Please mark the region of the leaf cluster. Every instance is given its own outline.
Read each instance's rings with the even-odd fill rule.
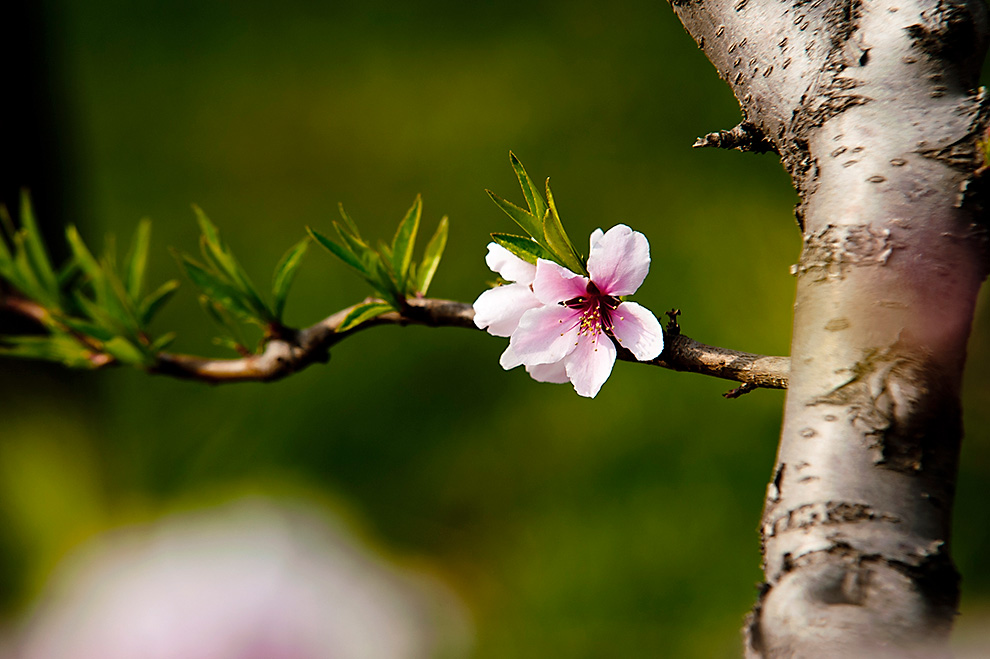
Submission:
[[[222,239],[218,228],[199,207],[193,206],[201,233],[200,240],[201,262],[186,254],[176,253],[179,263],[191,281],[201,292],[200,301],[205,311],[227,334],[216,341],[241,353],[249,352],[237,321],[258,325],[265,331],[266,338],[283,333],[285,329],[282,320],[289,290],[309,244],[308,236],[288,249],[277,264],[272,277],[271,292],[271,304],[266,302],[230,248]]]
[[[563,228],[547,178],[545,189],[545,200],[517,157],[510,151],[510,162],[518,180],[528,207],[528,211],[502,198],[490,190],[485,190],[495,203],[526,232],[527,236],[499,233],[491,234],[494,241],[523,260],[535,264],[539,258],[556,262],[575,273],[588,275],[585,257],[579,253]]]
[[[338,327],[338,332],[347,331],[366,321],[391,311],[404,309],[406,298],[425,296],[436,272],[446,245],[448,230],[448,218],[444,216],[425,248],[422,259],[418,263],[412,260],[422,214],[422,200],[418,195],[398,226],[390,244],[380,241],[374,247],[362,237],[353,220],[340,205],[341,221],[332,222],[339,240],[334,240],[307,226],[308,231],[315,241],[359,274],[372,288],[380,300],[370,301],[356,306]]]
[[[5,208],[0,208],[0,276],[14,288],[18,295],[37,304],[43,312],[37,319],[48,333],[43,334],[0,337],[0,353],[7,356],[51,360],[73,367],[97,367],[111,360],[146,367],[154,363],[155,355],[175,338],[172,333],[153,340],[147,327],[154,316],[171,297],[179,285],[175,280],[166,282],[147,295],[143,292],[152,224],[146,219],[140,222],[123,260],[118,260],[114,236],[108,236],[103,252],[97,258],[72,225],[65,230],[72,257],[59,269],[54,267],[41,236],[28,195],[22,192],[20,211],[21,228],[17,229]]]

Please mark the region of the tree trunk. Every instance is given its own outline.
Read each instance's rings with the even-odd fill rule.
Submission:
[[[976,86],[988,30],[983,0],[673,0],[674,11],[739,99],[745,120],[738,128],[702,138],[698,144],[778,152],[802,199],[796,211],[805,244],[798,264],[790,381],[776,467],[768,491],[761,528],[766,581],[746,628],[748,657],[939,657],[947,654],[947,641],[958,599],[958,576],[949,555],[950,523],[961,436],[960,386],[966,346],[979,286],[987,272],[987,233],[982,212],[984,150],[988,103]]]

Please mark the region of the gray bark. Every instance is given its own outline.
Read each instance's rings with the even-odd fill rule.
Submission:
[[[673,0],[674,11],[739,99],[744,119],[739,128],[703,137],[698,145],[777,151],[801,198],[796,214],[805,241],[798,265],[790,380],[777,460],[761,524],[765,582],[746,627],[748,657],[944,657],[958,598],[958,576],[950,557],[950,520],[961,437],[960,383],[975,300],[987,268],[987,232],[983,220],[984,158],[980,142],[987,128],[988,102],[976,86],[988,34],[983,0]]]

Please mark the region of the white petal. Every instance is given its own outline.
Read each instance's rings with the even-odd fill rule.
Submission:
[[[526,370],[534,380],[541,382],[554,383],[564,383],[570,381],[566,373],[566,366],[563,359],[562,361],[550,364],[542,364],[527,366]]]
[[[528,285],[522,284],[511,284],[494,288],[482,293],[474,303],[474,321],[477,327],[487,330],[491,335],[506,337],[510,336],[516,329],[523,314],[527,311],[542,306]]]
[[[518,358],[510,344],[502,354],[500,358],[500,366],[505,370],[509,370],[518,366],[522,363]]]
[[[616,355],[616,350],[610,338],[603,334],[593,337],[586,334],[581,336],[577,347],[566,359],[566,372],[576,391],[579,395],[594,398],[604,383],[608,378],[613,367]]]
[[[596,246],[598,242],[603,237],[604,233],[601,228],[596,228],[592,233],[589,240],[590,246],[589,254],[596,250]]]
[[[496,243],[488,243],[488,254],[486,258],[486,262],[491,270],[498,273],[505,280],[528,285],[533,283],[536,272],[536,266],[523,260]]]
[[[592,280],[601,292],[614,296],[631,295],[639,288],[649,271],[650,263],[649,243],[644,235],[620,224],[608,230],[597,241],[593,237],[588,263],[588,269]]]
[[[561,360],[575,348],[577,337],[577,323],[580,315],[577,311],[558,305],[552,305],[529,310],[522,317],[516,330],[510,338],[510,345],[522,363],[528,365],[553,363]]]
[[[533,290],[539,300],[545,304],[554,304],[587,294],[587,288],[588,280],[583,276],[576,274],[554,262],[538,259],[536,269],[536,274],[533,284]]]
[[[636,358],[641,361],[652,360],[660,355],[664,345],[662,328],[660,323],[651,311],[634,302],[622,302],[611,314],[613,325],[613,333],[621,345],[631,351]]]

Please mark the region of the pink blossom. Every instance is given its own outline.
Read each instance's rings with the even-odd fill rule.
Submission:
[[[518,328],[519,322],[524,313],[543,305],[533,291],[532,286],[538,267],[521,259],[496,243],[489,243],[486,261],[492,271],[496,272],[504,279],[512,283],[496,287],[482,293],[474,303],[474,323],[481,329],[485,329],[494,336],[508,337]],[[510,349],[506,349],[501,360],[502,367],[508,369],[521,364],[515,358]]]
[[[604,233],[599,229],[592,233],[587,267],[591,278],[579,275],[553,262],[538,259],[532,284],[532,293],[538,302],[522,313],[511,332],[510,345],[502,359],[504,369],[523,363],[534,379],[547,382],[571,382],[579,395],[593,398],[610,375],[617,353],[613,340],[630,351],[639,361],[657,358],[663,349],[663,333],[659,322],[649,310],[633,302],[622,301],[619,297],[634,294],[646,277],[650,264],[649,245],[645,236],[624,225],[618,225]]]

